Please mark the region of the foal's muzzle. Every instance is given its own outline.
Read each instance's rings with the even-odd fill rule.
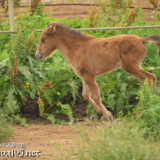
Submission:
[[[42,59],[43,57],[43,52],[41,51],[39,52],[37,52],[35,56],[37,59]]]

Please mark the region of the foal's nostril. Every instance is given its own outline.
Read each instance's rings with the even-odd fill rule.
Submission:
[[[39,59],[42,59],[43,58],[43,54],[40,50],[40,52],[36,53],[35,57]]]
[[[35,57],[38,58],[38,53],[36,53]]]

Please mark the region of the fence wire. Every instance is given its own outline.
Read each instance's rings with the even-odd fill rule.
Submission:
[[[136,26],[122,27],[108,27],[94,28],[75,28],[76,30],[81,31],[97,31],[112,30],[116,30],[131,29],[136,29],[151,28],[160,28],[160,25],[153,25],[149,26]],[[16,33],[16,31],[0,31],[0,33],[4,34],[7,33]],[[41,32],[44,30],[35,30],[35,32]]]

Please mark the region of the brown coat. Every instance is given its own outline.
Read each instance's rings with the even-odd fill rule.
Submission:
[[[156,91],[156,76],[153,74],[143,70],[141,67],[141,64],[146,55],[146,48],[144,44],[146,42],[152,42],[157,44],[160,49],[160,36],[152,36],[144,38],[141,38],[135,35],[122,35],[106,38],[97,38],[87,35],[82,34],[82,33],[58,23],[51,23],[42,33],[41,37],[41,41],[37,49],[36,57],[40,59],[50,56],[52,51],[59,49],[62,54],[68,61],[72,66],[75,73],[82,78],[83,84],[83,90],[82,94],[85,100],[91,104],[95,108],[98,113],[103,115],[106,120],[112,120],[113,118],[111,112],[107,111],[103,105],[100,98],[99,89],[97,84],[94,78],[99,75],[116,69],[120,67],[126,71],[130,74],[136,77],[142,84],[147,77],[150,84],[152,80]]]

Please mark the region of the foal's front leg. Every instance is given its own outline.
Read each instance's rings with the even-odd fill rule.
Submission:
[[[93,107],[97,110],[98,107],[98,111],[99,113],[99,109],[101,110],[100,113],[103,114],[103,115],[106,121],[107,120],[113,120],[113,117],[111,112],[109,111],[107,111],[107,110],[103,105],[101,101],[100,93],[99,92],[99,88],[94,78],[95,78],[95,77],[87,75],[85,75],[81,78],[83,78],[83,84],[87,85],[88,88],[91,94],[91,96],[94,101],[94,103],[91,102],[93,101],[88,101]],[[95,107],[95,106],[99,106],[97,107],[96,108]],[[83,94],[84,96],[84,93]],[[97,105],[94,105],[95,104]]]
[[[96,110],[98,114],[102,114],[100,107],[95,103],[91,97],[91,95],[87,85],[83,79],[83,88],[82,95],[85,101],[86,101],[92,105],[95,110]]]

